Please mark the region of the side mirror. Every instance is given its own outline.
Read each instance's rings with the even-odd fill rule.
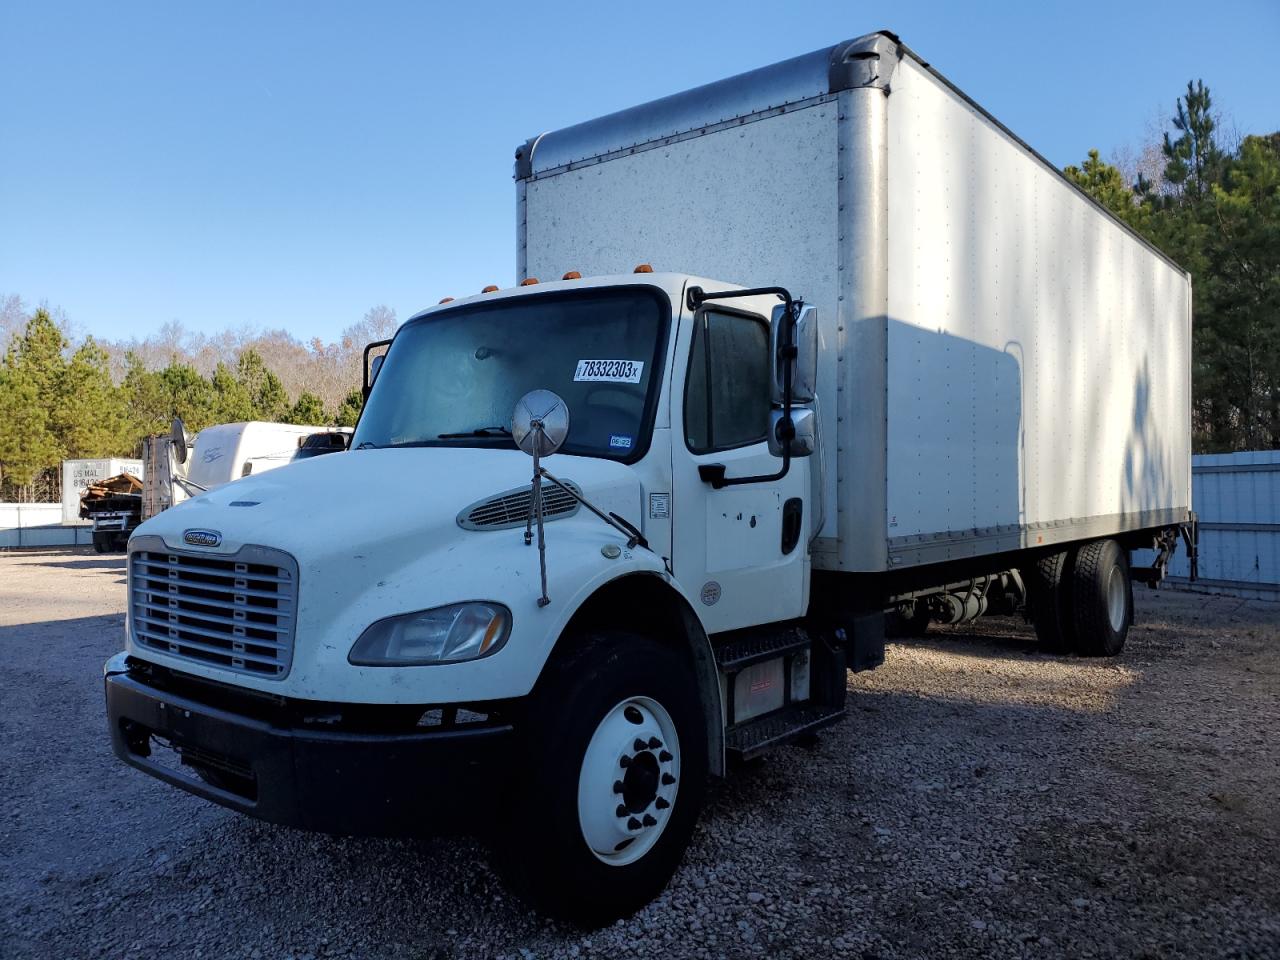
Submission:
[[[791,456],[795,458],[811,456],[816,450],[818,422],[816,413],[813,409],[804,407],[793,407],[791,414],[791,421],[794,431],[791,443]],[[771,410],[768,437],[768,447],[771,454],[776,457],[782,457],[784,452],[783,443],[779,435],[780,428],[785,420],[783,410]]]
[[[818,330],[816,307],[802,304],[795,326],[793,343],[798,353],[792,362],[792,402],[799,404],[810,403],[816,395],[817,378]],[[781,304],[773,309],[771,320],[771,401],[780,406],[784,401],[785,366],[788,361],[779,354],[784,341],[783,330],[785,319],[785,306]]]
[[[366,401],[385,358],[385,353],[370,357],[373,350],[391,345],[392,339],[370,342],[364,349],[363,353],[364,363],[364,379],[362,387],[363,396]]]
[[[554,454],[565,441],[569,428],[569,413],[565,401],[552,391],[538,389],[525,394],[516,404],[512,418],[512,437],[520,449],[536,459]]]
[[[188,442],[184,423],[181,417],[175,416],[172,421],[170,439],[174,456],[178,464],[185,464],[188,457]]]

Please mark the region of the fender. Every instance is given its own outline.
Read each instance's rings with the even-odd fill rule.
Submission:
[[[614,624],[613,612],[621,609],[631,612],[629,623],[636,623],[661,642],[685,650],[691,659],[703,706],[710,768],[712,775],[723,776],[725,772],[724,737],[724,713],[718,669],[709,637],[693,606],[678,585],[663,568],[646,569],[644,565],[638,564],[599,585],[578,604],[561,631],[548,660],[575,642],[577,633],[593,624]]]

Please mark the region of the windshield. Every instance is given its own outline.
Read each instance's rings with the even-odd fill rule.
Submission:
[[[352,449],[404,446],[515,446],[510,437],[511,415],[518,399],[532,389],[550,389],[567,401],[571,424],[563,452],[631,461],[644,454],[656,400],[670,307],[657,289],[632,287],[530,296],[440,312],[409,323],[399,331],[382,366],[351,443]]]

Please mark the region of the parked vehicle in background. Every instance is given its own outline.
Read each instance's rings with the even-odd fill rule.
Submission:
[[[306,459],[320,452],[344,451],[351,434],[350,428],[251,421],[209,426],[190,438],[179,418],[168,436],[148,437],[144,443],[147,482],[143,494],[143,518],[147,519],[190,497],[240,478],[274,469],[299,459]]]
[[[507,876],[535,905],[582,922],[601,923],[634,910],[662,890],[689,842],[708,777],[838,721],[845,712],[846,674],[883,661],[886,612],[914,628],[1028,604],[1045,643],[1089,655],[1119,654],[1133,616],[1132,580],[1159,582],[1179,535],[1194,543],[1190,498],[1190,284],[1188,275],[1091,199],[890,34],[879,33],[528,141],[516,154],[519,287],[439,303],[401,326],[379,368],[366,374],[367,402],[346,456],[312,459],[205,494],[141,525],[129,544],[130,614],[126,650],[105,666],[112,746],[123,761],[189,791],[262,819],[348,834],[433,831],[457,815],[492,834]],[[1156,546],[1153,564],[1131,569],[1130,549]]]
[[[79,518],[91,520],[93,527],[92,540],[97,553],[124,549],[129,535],[141,520],[141,511],[143,482],[133,474],[123,473],[89,484],[81,500]]]

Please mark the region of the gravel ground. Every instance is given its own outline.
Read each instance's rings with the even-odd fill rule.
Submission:
[[[667,892],[633,918],[592,934],[541,920],[502,890],[477,843],[468,840],[380,841],[332,838],[256,823],[179,792],[122,765],[111,756],[104,730],[100,667],[122,645],[123,560],[66,552],[0,556],[0,645],[10,666],[0,711],[0,957],[208,958],[682,957],[1280,957],[1280,604],[1138,590],[1139,622],[1121,659],[1101,662],[1039,654],[1021,621],[994,619],[890,646],[884,668],[850,678],[850,717],[810,749],[785,749],[716,788],[690,852]]]

